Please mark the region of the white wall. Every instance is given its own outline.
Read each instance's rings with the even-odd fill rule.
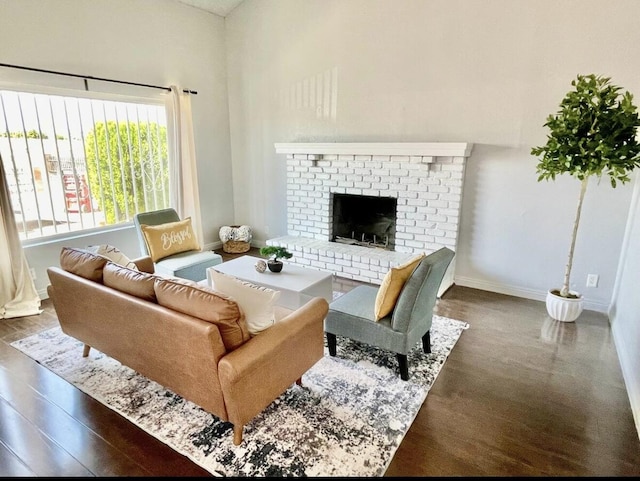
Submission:
[[[461,141],[475,144],[467,165],[456,271],[456,283],[542,300],[548,288],[561,285],[580,183],[571,177],[538,184],[531,148],[546,141],[544,122],[555,111],[577,73],[610,75],[615,83],[640,96],[640,32],[635,23],[640,14],[640,2],[633,0],[606,2],[595,0],[350,0],[246,0],[226,18],[231,132],[236,223],[252,224],[255,238],[264,240],[286,233],[285,159],[274,152],[274,142],[317,141]],[[606,312],[611,298],[632,189],[629,184],[613,190],[605,180],[600,186],[594,181],[587,191],[572,273],[572,287],[585,295],[587,308]],[[601,276],[598,288],[584,287],[589,272]],[[310,95],[320,83],[322,95]]]
[[[233,223],[232,188],[225,57],[224,18],[169,0],[58,0],[54,1],[22,0],[18,1],[0,0],[0,62],[163,86],[174,84],[199,92],[192,99],[200,198],[205,245],[217,243],[219,227]],[[114,233],[46,244],[27,248],[26,253],[30,266],[36,269],[36,286],[42,297],[47,284],[46,267],[57,263],[61,245],[85,246],[89,244],[112,243],[132,258],[140,254],[134,230],[132,226]],[[0,67],[0,81],[26,81],[82,89],[82,80],[46,75],[37,76]],[[130,93],[128,88],[103,83],[100,88],[109,88],[124,93]]]
[[[617,280],[609,313],[611,326],[634,416],[637,430],[640,434],[640,364],[637,359],[640,351],[640,298],[638,294],[638,285],[640,285],[640,253],[638,249],[640,242],[640,179],[636,179],[630,214],[623,246],[623,250],[620,260]]]

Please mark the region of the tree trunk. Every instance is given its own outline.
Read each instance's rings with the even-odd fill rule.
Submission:
[[[582,180],[574,225],[573,229],[570,248],[567,263],[565,269],[564,282],[560,294],[563,297],[569,297],[570,279],[570,275],[572,266],[574,250],[581,213],[582,205],[588,182],[588,176]]]

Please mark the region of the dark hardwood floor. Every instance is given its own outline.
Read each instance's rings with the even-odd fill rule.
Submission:
[[[444,366],[414,422],[387,469],[386,476],[640,476],[640,445],[606,315],[585,311],[575,323],[562,324],[549,320],[543,303],[454,285],[438,302],[435,313],[468,322],[471,327],[464,332]],[[43,301],[43,315],[0,321],[0,476],[209,476],[210,474],[10,346],[10,342],[58,324],[51,302]],[[358,283],[337,278],[334,289],[346,292]],[[227,259],[235,256],[218,251]]]

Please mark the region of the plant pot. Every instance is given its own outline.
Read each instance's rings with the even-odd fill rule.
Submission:
[[[282,271],[283,265],[283,261],[278,261],[270,260],[266,263],[268,267],[271,272],[278,273]]]
[[[574,322],[579,316],[583,309],[583,299],[582,295],[573,291],[569,292],[577,297],[575,298],[566,298],[554,293],[554,291],[559,293],[559,289],[552,289],[547,292],[546,301],[547,312],[552,319],[563,322]]]

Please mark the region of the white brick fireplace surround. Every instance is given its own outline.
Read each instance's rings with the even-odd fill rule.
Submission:
[[[430,253],[444,246],[457,250],[459,223],[466,160],[471,154],[473,143],[275,143],[276,153],[287,155],[287,235],[267,240],[267,244],[284,246],[294,254],[288,262],[333,272],[338,276],[379,285],[390,267],[401,263],[420,252]],[[332,242],[332,194],[351,194],[369,196],[393,197],[397,199],[395,251]],[[441,292],[452,285],[455,268],[455,257],[443,282]]]

